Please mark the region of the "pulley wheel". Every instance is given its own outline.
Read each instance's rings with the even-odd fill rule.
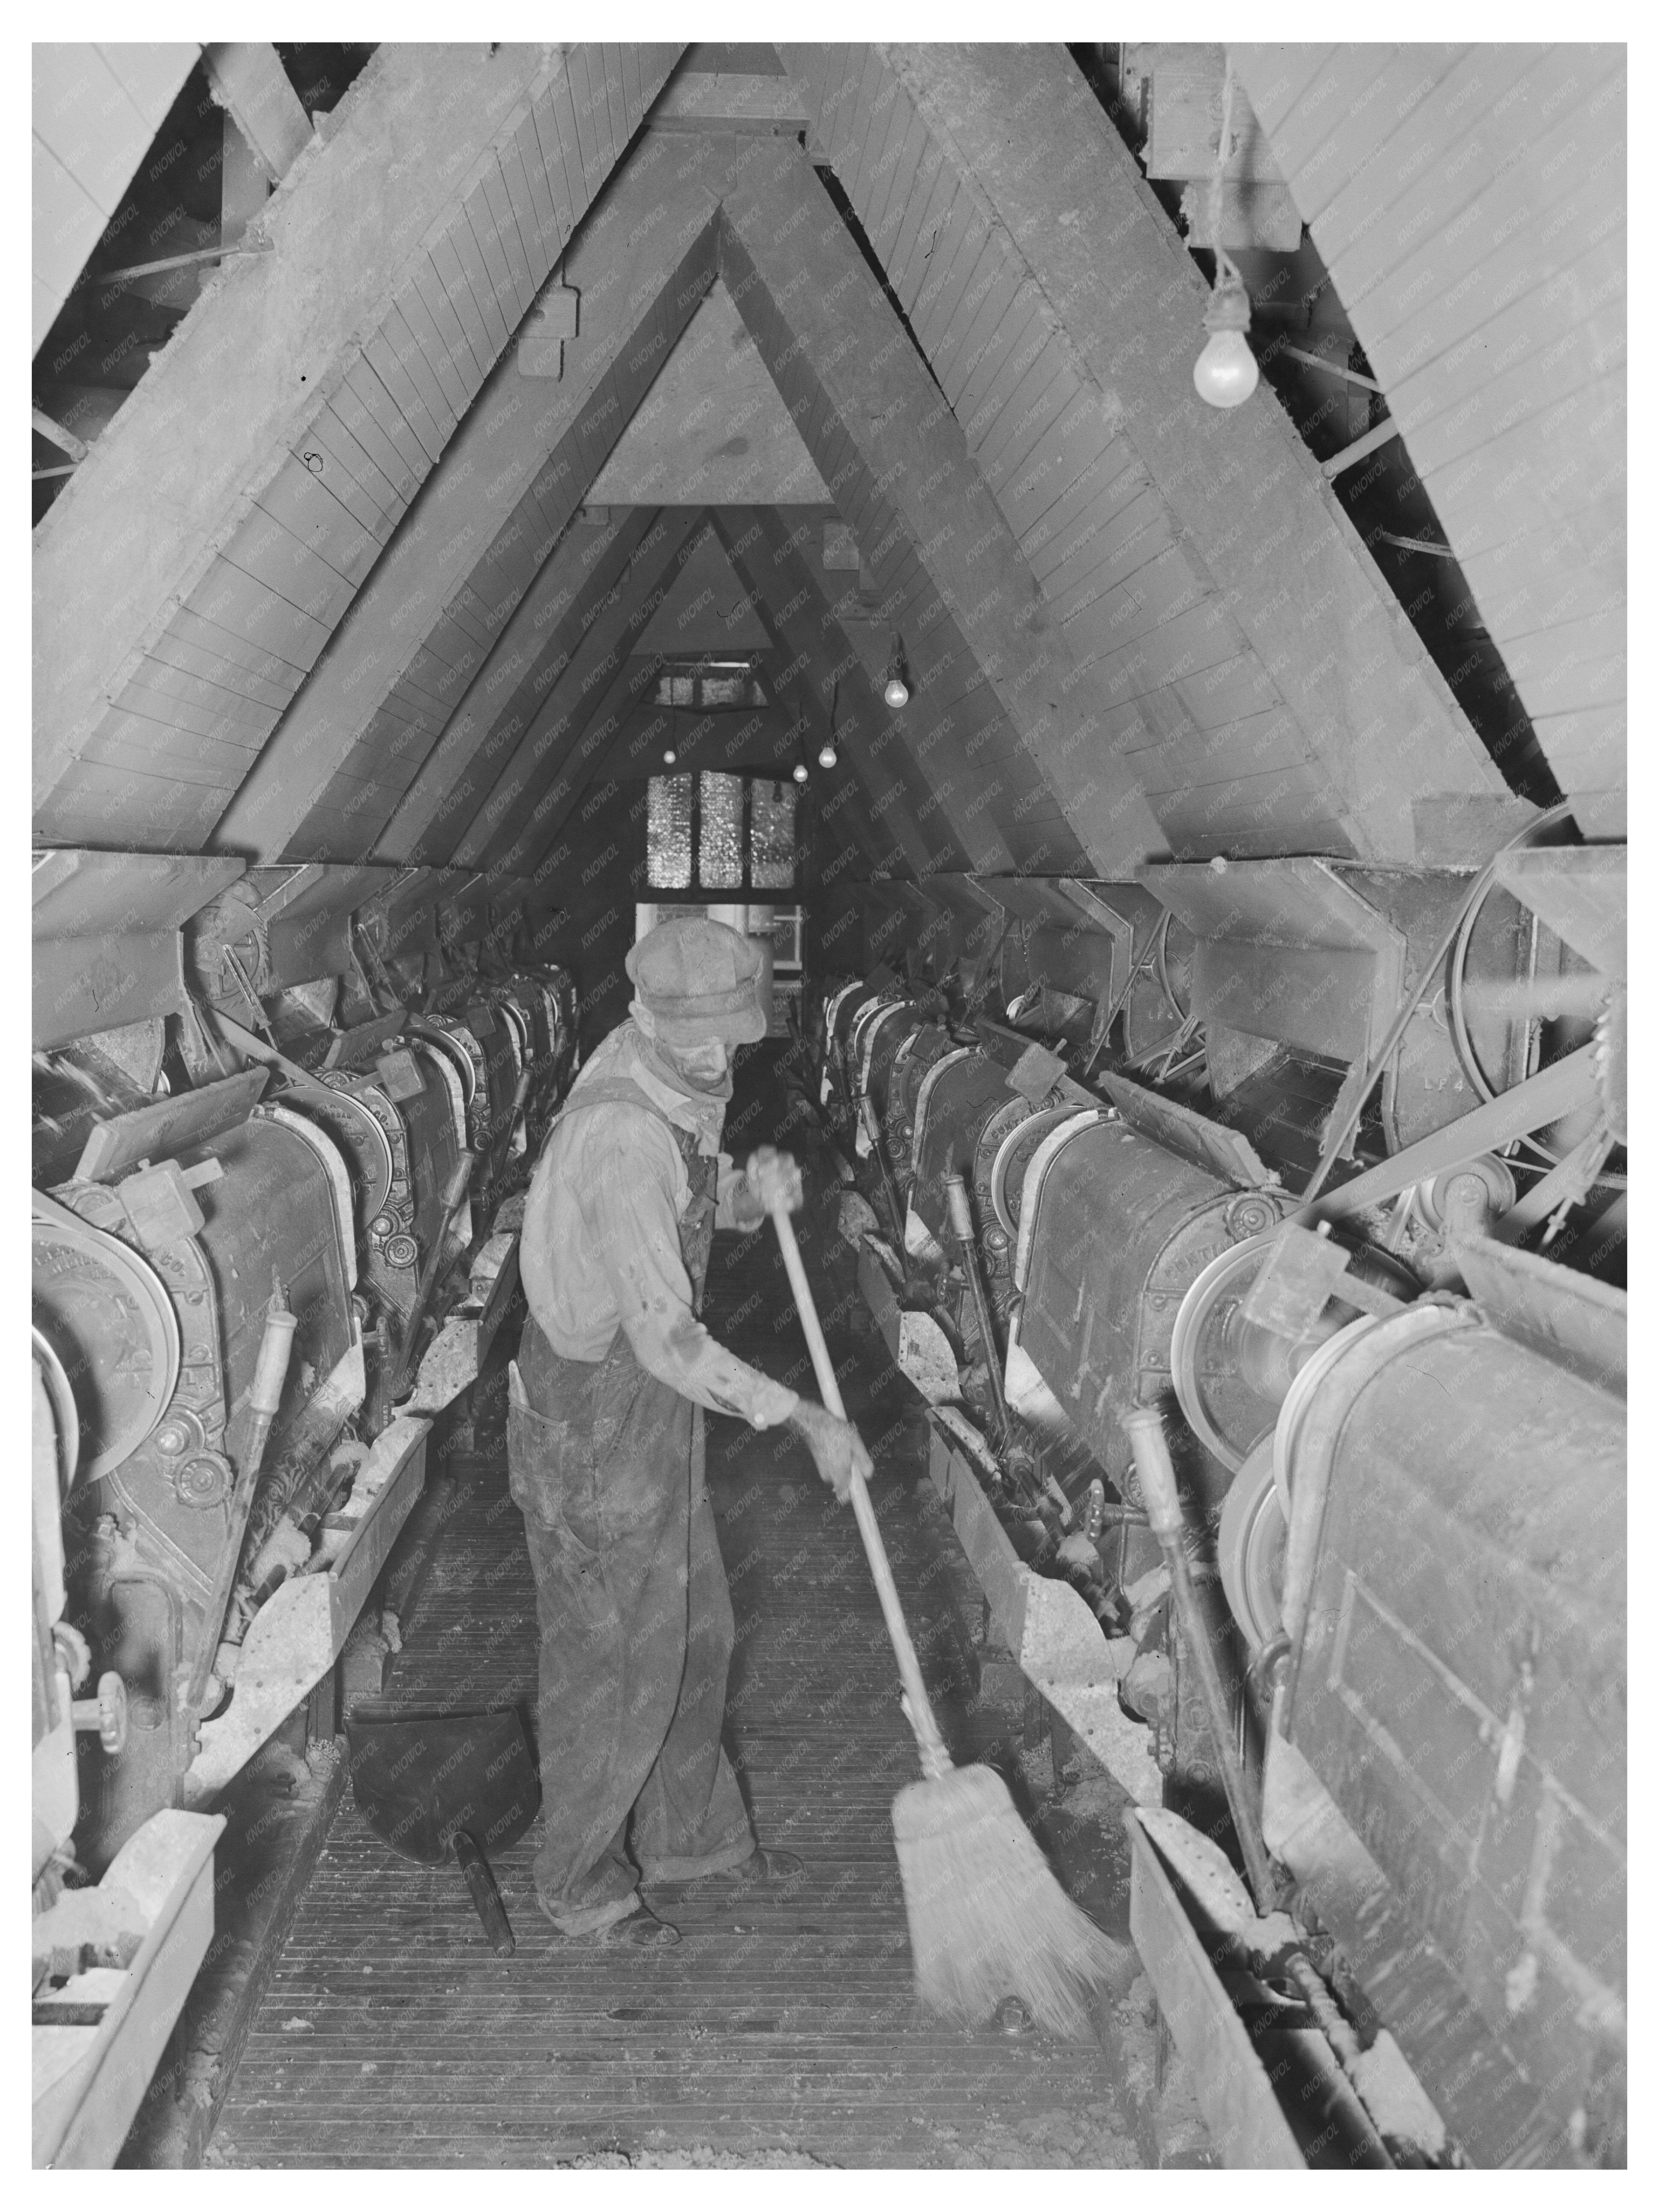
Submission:
[[[1228,1606],[1253,1656],[1279,1633],[1284,1568],[1288,1534],[1285,1514],[1275,1484],[1273,1438],[1263,1437],[1246,1456],[1225,1496],[1217,1533],[1217,1560]]]
[[[119,1467],[155,1428],[178,1382],[181,1358],[179,1332],[171,1298],[161,1278],[141,1254],[94,1224],[58,1216],[32,1220],[33,1323],[73,1382],[80,1447],[76,1472],[79,1480],[96,1480]]]
[[[1173,1326],[1170,1350],[1171,1378],[1178,1402],[1189,1427],[1221,1464],[1237,1473],[1256,1442],[1272,1430],[1278,1406],[1252,1389],[1238,1373],[1231,1340],[1237,1309],[1278,1234],[1275,1229],[1246,1239],[1218,1255],[1196,1276],[1183,1298]]]

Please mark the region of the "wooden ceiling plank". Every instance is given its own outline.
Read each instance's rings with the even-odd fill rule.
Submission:
[[[149,774],[176,775],[184,781],[225,788],[235,787],[252,749],[232,744],[222,738],[200,737],[171,722],[164,723],[131,711],[112,707],[88,741],[87,759],[110,765],[130,764]]]
[[[494,302],[506,328],[504,343],[511,339],[532,302],[538,288],[530,282],[529,269],[498,157],[493,149],[462,206],[490,281]]]
[[[1194,609],[1213,604],[1178,545],[1167,545],[1160,550],[1146,549],[1147,556],[1128,576],[1066,613],[1057,605],[1054,610],[1069,635],[1087,637],[1091,649],[1103,640],[1118,645],[1137,639]]]
[[[285,705],[305,672],[301,665],[251,641],[187,605],[181,609],[151,649],[161,655],[174,639],[187,647],[210,653],[228,669],[246,671],[253,683],[281,693]],[[258,697],[259,692],[249,689],[246,696]]]
[[[1243,47],[1231,48],[1236,69],[1248,72],[1251,106],[1264,132],[1272,134],[1273,159],[1290,185],[1305,222],[1310,206],[1322,209],[1334,188],[1328,149],[1340,143],[1343,170],[1350,161],[1368,161],[1401,122],[1451,70],[1459,58],[1455,46],[1413,44],[1382,50],[1356,45],[1304,50],[1324,57],[1304,88],[1288,100],[1268,97],[1273,83],[1261,85],[1267,112],[1256,104],[1255,88],[1261,74],[1254,57],[1295,50]]]
[[[448,404],[459,419],[465,413],[480,379],[477,356],[451,295],[464,284],[459,262],[447,240],[438,240],[412,273],[410,284],[399,295],[398,306],[404,320],[418,340]]]
[[[190,635],[179,623],[158,637],[140,665],[166,666],[212,685],[216,689],[246,702],[281,712],[289,705],[298,672],[292,672],[289,682],[277,684],[242,661],[234,661],[198,642],[202,635],[213,627],[192,617]]]
[[[406,502],[398,497],[389,479],[365,445],[349,430],[333,405],[325,408],[313,422],[296,456],[309,471],[313,465],[305,456],[320,457],[320,478],[332,495],[360,523],[382,542],[387,540],[406,508]]]
[[[1481,448],[1442,467],[1420,471],[1454,548],[1474,555],[1530,535],[1543,523],[1567,524],[1581,504],[1598,504],[1612,492],[1622,496],[1625,477],[1621,447],[1626,384],[1621,372],[1604,382],[1555,404],[1543,416],[1513,427]],[[1589,459],[1590,426],[1598,422],[1613,434],[1608,442],[1616,458],[1603,463],[1601,474]],[[1584,434],[1576,453],[1571,441],[1575,425]]]
[[[1406,67],[1418,70],[1419,99],[1376,103],[1388,130],[1372,151],[1362,152],[1347,126],[1340,132],[1341,182],[1337,191],[1315,205],[1314,214],[1330,242],[1327,266],[1352,253],[1362,266],[1369,261],[1371,242],[1386,252],[1393,251],[1396,211],[1407,203],[1422,167],[1420,149],[1434,146],[1442,135],[1461,138],[1466,131],[1454,119],[1473,98],[1480,112],[1470,116],[1467,136],[1479,147],[1481,123],[1490,118],[1492,106],[1523,86],[1528,76],[1545,68],[1551,50],[1546,43],[1517,43],[1464,49],[1444,75],[1431,83],[1423,64],[1409,61]],[[1506,133],[1500,118],[1495,134],[1501,143]]]
[[[872,160],[871,136],[875,125],[875,112],[884,74],[867,52],[853,102],[845,149],[845,164],[850,175],[860,180],[867,174]]]
[[[512,211],[531,300],[538,293],[550,272],[558,248],[550,199],[542,211],[524,159],[523,137],[534,126],[527,109],[521,125],[499,150],[500,169]],[[542,194],[545,200],[545,182],[542,179]]]
[[[1004,352],[994,373],[971,399],[966,392],[958,416],[970,452],[981,469],[989,469],[1011,440],[1025,431],[1033,419],[1043,420],[1040,410],[1058,385],[1062,405],[1074,395],[1079,383],[1065,347],[1054,343],[1053,324],[1039,303],[1016,345]]]
[[[421,455],[417,478],[422,482],[441,454],[445,437],[422,393],[394,347],[392,337],[384,328],[371,334],[363,348],[364,362],[385,391],[390,405],[380,416],[386,422],[394,411],[411,435]],[[416,349],[399,317],[398,325],[403,350],[411,353]]]
[[[432,242],[428,258],[439,284],[435,290],[422,271],[422,293],[449,347],[449,367],[469,397],[489,374],[501,347],[507,344],[507,324],[495,303],[495,290],[482,260],[465,208],[457,208],[456,221]],[[441,295],[460,327],[460,342],[457,343],[437,310]],[[468,410],[464,399],[457,414]]]
[[[1047,604],[1057,621],[1066,623],[1135,575],[1146,563],[1170,550],[1175,544],[1166,507],[1150,489],[1073,552],[1070,558],[1040,574]]]
[[[1253,654],[1237,653],[1233,658],[1185,671],[1171,678],[1173,694],[1180,707],[1200,727],[1209,729],[1231,720],[1243,720],[1260,713],[1284,707],[1268,674]]]
[[[851,44],[829,44],[821,50],[825,60],[824,76],[816,106],[817,138],[824,152],[832,156],[842,151],[849,143],[852,98],[858,89],[856,78],[849,87],[848,79],[856,65],[861,76],[862,52]]]
[[[596,99],[589,53],[585,50],[574,57],[568,72],[575,122],[577,150],[585,188],[589,198],[595,197],[608,167],[601,155],[601,138],[609,141],[609,125],[601,75]]]
[[[574,103],[568,78],[561,73],[532,106],[544,175],[557,217],[561,242],[568,245],[589,198],[581,171]]]
[[[239,732],[246,733],[245,742],[255,750],[271,728],[272,710],[210,681],[148,655],[140,661],[138,671],[118,694],[114,704],[185,729],[211,736],[222,732],[234,742]]]
[[[534,275],[538,252],[547,266],[537,283],[543,282],[556,261],[567,234],[556,212],[536,121],[534,103],[526,106],[509,143],[531,199],[537,245],[533,250],[527,238],[526,246]]]
[[[927,273],[924,251],[931,222],[948,202],[940,196],[953,193],[956,181],[945,161],[942,144],[923,119],[923,128],[927,131],[927,143],[910,185],[908,201],[892,238],[890,250],[884,249],[884,263],[890,283],[908,316]]]
[[[1103,422],[1085,420],[1080,430],[1055,450],[999,483],[998,500],[1029,558],[1035,560],[1041,550],[1074,541],[1097,514],[1107,522],[1125,505],[1152,485],[1151,477],[1133,447]]]
[[[948,321],[989,234],[981,205],[960,179],[947,218],[929,256],[927,273],[908,317],[919,343],[932,358],[932,340]]]
[[[1581,449],[1574,435],[1575,419],[1586,412],[1600,413],[1611,404],[1620,413],[1626,372],[1622,331],[1599,357],[1577,344],[1564,349],[1553,372],[1541,367],[1536,352],[1509,374],[1496,376],[1458,408],[1448,410],[1405,434],[1413,463],[1424,475],[1450,467],[1480,446],[1527,428],[1540,435],[1534,454],[1547,468],[1551,457],[1565,460]]]
[[[989,232],[977,267],[942,338],[933,364],[954,410],[960,407],[974,373],[981,364],[987,349],[1014,307],[1021,289],[1030,281],[1017,257],[1009,252],[1006,240],[995,230]]]
[[[1316,88],[1332,58],[1353,50],[1328,44],[1272,42],[1231,46],[1228,50],[1237,66],[1241,57],[1253,58],[1251,106],[1263,128],[1276,129],[1308,108],[1312,111],[1309,127],[1322,135],[1328,126],[1324,103],[1316,97]]]
[[[253,577],[330,630],[337,624],[356,588],[255,501],[221,561]]]
[[[223,806],[223,793],[216,787],[149,774],[129,764],[116,768],[76,757],[61,787],[64,816],[82,825],[81,842],[96,848],[197,851],[204,844]]]
[[[480,177],[473,181],[447,235],[467,283],[481,328],[476,331],[465,312],[465,301],[459,305],[476,351],[492,366],[507,343],[513,331],[501,296],[510,286],[503,255],[493,234],[493,225]]]
[[[423,416],[428,410],[381,331],[364,340],[362,355],[347,365],[336,402],[348,425],[357,422],[347,409],[347,393],[361,408],[366,430],[370,424],[397,457],[410,486],[404,497],[413,499],[437,457],[416,428],[404,400],[412,400]],[[387,383],[384,364],[388,362],[397,384]],[[397,483],[399,479],[381,457],[380,465]],[[404,345],[414,345],[406,327],[402,326]],[[434,427],[434,445],[442,453],[442,443]]]
[[[259,494],[256,503],[355,589],[363,580],[390,533],[382,522],[382,535],[366,525],[337,497],[320,472],[307,468],[298,458],[289,455]]]
[[[1509,364],[1492,380],[1499,407],[1521,378],[1535,378],[1538,390],[1553,398],[1576,389],[1605,365],[1623,357],[1628,342],[1625,302],[1626,245],[1622,226],[1589,253],[1577,257],[1568,267],[1543,277],[1484,322],[1480,330],[1480,349],[1486,360]],[[1451,410],[1471,405],[1467,357],[1455,347],[1436,347],[1431,357],[1420,358],[1422,348],[1435,342],[1425,335],[1420,321],[1412,330],[1411,350],[1420,362],[1397,372],[1389,392],[1389,409],[1408,438]]]
[[[1004,396],[1047,348],[1051,330],[1038,288],[1028,283],[1020,287],[1002,320],[979,349],[963,386],[961,398],[952,406],[972,451],[988,422],[987,401],[993,390]]]
[[[340,390],[333,396],[333,404],[348,426],[365,444],[406,504],[422,483],[432,460],[367,356],[348,365]]]
[[[1057,346],[1048,346],[1007,404],[998,405],[996,416],[977,444],[969,434],[969,447],[989,487],[1002,469],[1017,474],[1042,441],[1086,398],[1092,398]]]
[[[411,286],[404,288],[386,314],[378,340],[394,358],[419,411],[412,411],[400,391],[398,396],[422,443],[436,462],[466,410],[466,404],[453,404],[420,337],[404,316],[401,301],[416,298]],[[378,372],[386,377],[380,356],[374,362]]]
[[[1033,531],[1022,542],[1023,550],[1050,604],[1076,587],[1103,562],[1112,566],[1115,580],[1126,572],[1119,564],[1138,561],[1146,543],[1174,543],[1174,533],[1167,507],[1141,472],[1127,473],[1121,483],[1128,495],[1121,501],[1098,495],[1091,504],[1080,499],[1072,526],[1044,539]]]
[[[891,209],[891,228],[896,228],[926,139],[926,132],[906,92],[890,72],[888,81],[891,94],[886,131],[872,163],[865,190],[865,203],[870,210],[866,228],[872,241],[887,234]]]
[[[499,155],[494,155],[484,170],[480,184],[489,211],[495,242],[505,263],[508,289],[497,292],[510,330],[514,330],[529,309],[545,275],[532,280],[530,263],[503,161]]]
[[[228,561],[217,561],[185,604],[193,611],[240,635],[255,650],[262,649],[302,674],[314,663],[326,641],[327,633],[323,625]]]
[[[1448,276],[1443,284],[1437,270],[1434,290],[1412,297],[1413,276],[1407,270],[1394,271],[1367,293],[1354,288],[1352,304],[1368,333],[1367,349],[1381,379],[1389,383],[1395,356],[1404,351],[1401,333],[1409,331],[1412,349],[1452,347],[1481,329],[1494,310],[1505,303],[1517,276],[1513,244],[1504,238],[1505,194],[1519,234],[1527,239],[1525,275],[1536,283],[1577,270],[1589,254],[1610,240],[1623,242],[1626,224],[1622,174],[1611,186],[1604,170],[1625,151],[1618,139],[1594,162],[1558,188],[1539,185],[1528,200],[1513,180],[1502,178],[1478,210],[1480,221],[1458,239],[1456,252],[1447,257]]]
[[[611,141],[610,159],[612,165],[619,159],[632,133],[621,65],[620,48],[611,43],[600,43],[595,50],[600,60],[608,111]]]

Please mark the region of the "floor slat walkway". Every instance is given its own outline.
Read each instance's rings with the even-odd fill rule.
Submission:
[[[671,1908],[684,1941],[665,1954],[559,1943],[536,1911],[530,1882],[534,1832],[495,1863],[519,1951],[499,1960],[485,1945],[459,1874],[398,1860],[345,1800],[254,2026],[209,2156],[238,2166],[817,2164],[848,2167],[1135,2164],[1135,2150],[1099,2049],[950,2030],[916,2017],[889,1809],[895,1789],[917,1773],[877,1601],[850,1514],[830,1501],[799,1443],[714,1422],[708,1468],[739,1627],[726,1733],[762,1839],[800,1851],[808,1867],[794,1896]],[[534,1703],[534,1596],[519,1520],[499,1465],[471,1474],[387,1692],[412,1702],[453,1688]],[[860,1354],[848,1370],[848,1409],[884,1448],[875,1497],[946,1729],[964,1757],[975,1750],[959,1641],[938,1569],[940,1525],[917,1480],[923,1446],[907,1388]],[[776,1374],[804,1357],[769,1245],[722,1243],[710,1318],[715,1332]]]

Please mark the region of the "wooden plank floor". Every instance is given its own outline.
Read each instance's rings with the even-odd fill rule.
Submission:
[[[1125,2095],[1109,2081],[1102,2048],[948,2029],[916,2016],[889,1813],[894,1790],[916,1773],[890,1652],[851,1515],[830,1501],[800,1444],[711,1423],[709,1476],[738,1620],[726,1734],[762,1840],[797,1850],[807,1863],[797,1894],[733,1905],[677,1904],[683,1944],[659,1954],[557,1942],[535,1908],[530,1877],[536,1831],[495,1862],[520,1946],[501,1960],[485,1945],[459,1873],[404,1863],[374,1836],[347,1796],[271,1982],[208,2157],[239,2166],[1094,2166],[1137,2164]],[[527,1555],[501,1466],[473,1463],[426,1592],[387,1688],[413,1702],[465,1680],[471,1693],[534,1704],[534,1605]],[[906,1386],[849,1338],[848,1408],[880,1454],[875,1496],[945,1730],[959,1757],[976,1756],[1009,1719],[969,1695],[960,1619],[951,1616],[939,1547],[953,1540],[925,1477],[925,1431]],[[770,1243],[721,1241],[708,1317],[717,1334],[777,1375],[804,1354]]]

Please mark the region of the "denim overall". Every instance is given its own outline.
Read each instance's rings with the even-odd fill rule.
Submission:
[[[534,1865],[537,1892],[556,1926],[571,1936],[599,1930],[632,1911],[638,1885],[681,1880],[740,1865],[756,1848],[746,1811],[720,1740],[735,1621],[704,1476],[704,1410],[641,1367],[622,1327],[598,1363],[562,1358],[531,1316],[510,1377],[507,1442],[510,1492],[523,1514],[536,1584],[540,1633],[539,1727],[544,1836]],[[678,1224],[681,1253],[700,1311],[713,1235],[718,1161],[697,1152],[696,1135],[668,1123],[686,1165],[691,1196]],[[567,1111],[623,1102],[665,1115],[635,1085],[619,1079],[588,1086]]]

